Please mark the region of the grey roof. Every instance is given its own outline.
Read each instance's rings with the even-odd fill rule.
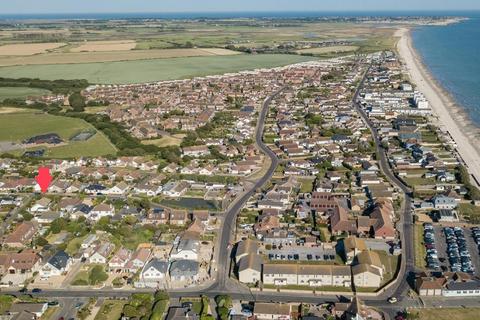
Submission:
[[[168,263],[165,261],[160,260],[156,258],[155,258],[151,260],[145,265],[144,271],[145,270],[147,270],[151,268],[152,267],[159,271],[163,273],[166,273],[168,269]]]
[[[36,313],[41,312],[45,305],[45,303],[16,303],[11,306],[9,311],[12,313],[18,313],[22,311],[26,311],[32,313]]]
[[[176,260],[171,263],[170,268],[170,275],[173,277],[177,277],[184,276],[188,277],[191,276],[195,276],[198,272],[199,268],[199,265],[197,261],[187,260]]]
[[[183,251],[192,251],[197,252],[199,244],[197,240],[185,238],[181,238],[176,247],[173,248],[173,253],[177,253]]]
[[[66,268],[68,262],[70,258],[70,256],[64,251],[58,251],[56,254],[51,257],[48,261],[48,263],[56,268],[56,269],[60,270]]]
[[[261,272],[261,268],[263,263],[263,260],[261,256],[257,254],[249,254],[246,256],[242,257],[238,263],[238,272],[243,271],[247,269],[252,269]]]
[[[446,286],[448,290],[456,291],[457,290],[480,290],[480,281],[474,280],[471,281],[459,282],[457,282],[453,281],[447,284]]]

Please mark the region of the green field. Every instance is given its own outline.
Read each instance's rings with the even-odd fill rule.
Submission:
[[[66,117],[56,116],[38,112],[25,112],[21,113],[14,113],[2,114],[0,117],[0,141],[7,141],[20,142],[25,139],[39,134],[56,133],[69,144],[51,148],[46,152],[46,156],[62,158],[86,156],[98,156],[110,154],[114,154],[117,150],[102,133],[97,131],[95,135],[87,141],[71,142],[68,140],[75,134],[86,129],[95,130],[90,124],[80,119]],[[21,155],[24,151],[18,150],[14,153]]]
[[[0,101],[2,101],[6,99],[24,99],[30,96],[39,96],[46,95],[50,93],[50,91],[42,89],[35,88],[21,87],[0,87]]]
[[[85,79],[92,83],[111,83],[115,84],[130,83],[137,83],[188,78],[196,76],[202,76],[262,68],[269,68],[313,60],[316,58],[295,55],[268,54],[264,55],[246,55],[176,58],[96,63],[17,66],[0,68],[0,77],[20,78],[24,77],[50,80],[61,79]]]

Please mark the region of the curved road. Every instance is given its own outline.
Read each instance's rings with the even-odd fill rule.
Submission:
[[[183,296],[203,294],[212,297],[219,294],[228,294],[237,299],[258,301],[299,302],[320,303],[337,301],[340,297],[332,294],[318,295],[282,292],[252,292],[242,285],[230,278],[230,242],[235,229],[236,217],[249,198],[270,179],[279,163],[279,160],[273,152],[263,141],[263,133],[265,121],[271,101],[286,88],[283,87],[264,100],[257,122],[255,133],[255,140],[258,147],[271,161],[266,173],[233,202],[225,213],[222,227],[219,232],[215,255],[217,263],[216,275],[212,283],[199,287],[175,290],[169,290],[170,296],[174,298]],[[385,300],[390,296],[395,296],[400,302],[408,289],[408,276],[414,271],[413,224],[412,216],[410,207],[412,202],[411,191],[404,183],[395,176],[389,164],[385,150],[381,146],[381,141],[372,123],[358,102],[358,97],[366,77],[367,71],[359,85],[353,99],[354,106],[370,129],[376,146],[380,169],[395,186],[404,193],[403,212],[397,225],[401,234],[402,246],[402,261],[396,282],[378,296],[362,297],[367,304],[388,310],[391,314],[399,308],[388,304]],[[105,288],[98,290],[74,290],[56,289],[43,291],[38,295],[48,297],[129,297],[132,293],[147,292],[153,292],[153,289],[119,290]],[[18,292],[7,290],[1,290],[7,293],[18,294]]]

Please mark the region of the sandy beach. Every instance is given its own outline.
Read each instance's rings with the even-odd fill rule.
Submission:
[[[464,111],[454,100],[436,81],[424,65],[418,54],[413,47],[409,29],[403,28],[397,31],[396,36],[400,37],[397,46],[398,53],[404,61],[412,81],[416,84],[417,90],[422,92],[426,97],[430,104],[433,113],[438,120],[437,125],[444,130],[448,131],[457,145],[457,150],[470,173],[480,182],[480,144],[478,136],[479,128],[473,125]],[[477,184],[472,178],[472,183]]]

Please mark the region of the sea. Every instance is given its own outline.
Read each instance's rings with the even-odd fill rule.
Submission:
[[[480,13],[465,15],[470,19],[462,22],[445,26],[425,26],[414,29],[412,33],[413,45],[422,58],[425,65],[443,88],[447,90],[456,101],[460,107],[464,109],[475,126],[480,127]]]

